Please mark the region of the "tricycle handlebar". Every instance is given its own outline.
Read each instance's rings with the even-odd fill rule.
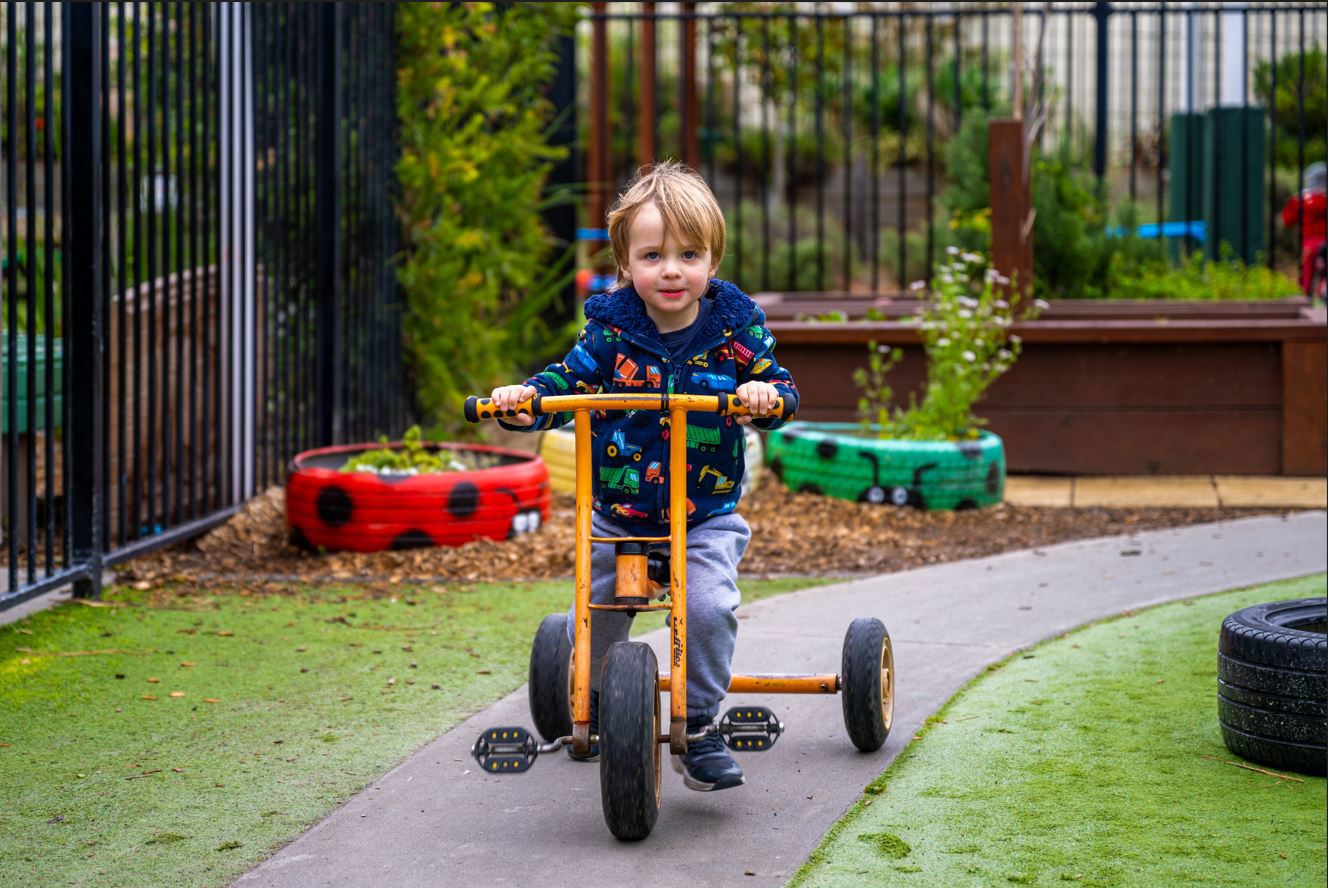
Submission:
[[[464,417],[471,422],[521,415],[533,416],[581,410],[645,410],[668,411],[680,409],[692,412],[707,412],[730,416],[750,415],[748,408],[734,395],[609,394],[543,396],[537,395],[520,403],[513,410],[500,411],[490,398],[471,396],[465,400]],[[773,408],[764,416],[770,418],[782,418],[784,414],[784,398],[778,398]]]

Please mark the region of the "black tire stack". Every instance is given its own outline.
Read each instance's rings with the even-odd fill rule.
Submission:
[[[1218,662],[1218,710],[1220,730],[1227,747],[1238,756],[1260,763],[1313,775],[1328,773],[1328,620],[1328,603],[1322,597],[1258,604],[1226,616],[1220,632]]]

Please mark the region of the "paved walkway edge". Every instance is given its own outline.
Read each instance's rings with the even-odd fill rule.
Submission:
[[[743,607],[735,670],[755,672],[838,672],[843,632],[855,616],[880,616],[892,632],[899,678],[895,726],[884,750],[867,756],[856,752],[845,736],[838,698],[790,696],[765,699],[788,725],[788,733],[771,752],[743,757],[749,785],[722,793],[689,793],[666,766],[663,805],[655,831],[645,842],[626,844],[612,839],[601,819],[597,768],[549,755],[523,776],[496,777],[479,773],[467,752],[475,736],[487,725],[529,723],[524,687],[423,748],[236,883],[243,886],[410,885],[528,886],[548,882],[556,867],[565,867],[562,877],[592,884],[764,886],[783,885],[867,783],[885,769],[925,720],[990,662],[1087,623],[1135,608],[1328,570],[1328,517],[1321,511],[1264,517],[1084,541],[913,570],[793,593]],[[666,641],[661,630],[642,638],[660,649]]]

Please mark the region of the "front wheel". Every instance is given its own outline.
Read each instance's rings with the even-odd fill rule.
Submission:
[[[545,617],[539,626],[532,645],[528,677],[528,693],[530,710],[536,728],[544,739],[549,742],[572,733],[571,693],[572,671],[572,646],[567,634],[567,614],[553,614]]]
[[[872,618],[854,619],[847,631],[843,647],[841,670],[842,686],[840,690],[845,725],[851,741],[860,751],[869,752],[879,749],[885,742],[892,724],[894,701],[894,669],[892,644],[887,629],[880,620]]]
[[[600,739],[600,779],[603,815],[610,830],[617,839],[630,841],[644,839],[652,831],[659,811],[661,795],[660,706],[657,659],[648,645],[637,642],[619,642],[610,647],[602,664],[599,719]]]

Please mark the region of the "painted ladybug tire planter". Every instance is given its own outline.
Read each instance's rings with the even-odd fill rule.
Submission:
[[[552,489],[559,493],[575,493],[575,439],[571,426],[563,426],[541,434],[538,452],[547,465]],[[764,470],[764,447],[761,434],[750,426],[746,428],[745,468],[739,496],[745,497],[759,486]]]
[[[550,503],[549,475],[542,458],[526,453],[487,445],[429,444],[430,451],[451,450],[482,467],[467,470],[410,474],[366,471],[344,472],[339,470],[349,459],[380,445],[335,446],[302,452],[291,463],[285,489],[287,526],[294,544],[307,548],[366,552],[432,546],[458,546],[477,539],[503,540],[539,529],[548,519]]]
[[[1005,457],[1001,438],[985,431],[972,441],[907,441],[877,438],[864,434],[857,423],[799,423],[769,432],[765,455],[772,472],[790,489],[876,505],[930,509],[964,509],[992,505],[1002,501],[1005,481]]]

